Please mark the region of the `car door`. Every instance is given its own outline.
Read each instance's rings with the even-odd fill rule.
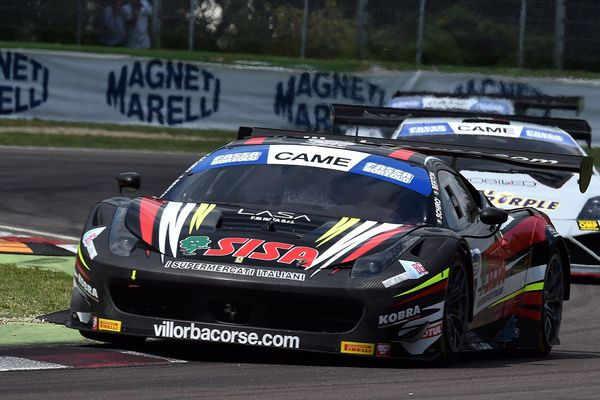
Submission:
[[[502,297],[504,282],[506,278],[505,262],[509,249],[509,243],[503,238],[502,233],[493,226],[482,223],[478,217],[482,206],[480,198],[473,197],[472,192],[464,181],[454,172],[447,170],[439,170],[438,178],[446,227],[456,232],[467,240],[471,250],[471,257],[473,268],[473,323],[477,325],[485,324],[488,320],[477,318],[478,314]]]

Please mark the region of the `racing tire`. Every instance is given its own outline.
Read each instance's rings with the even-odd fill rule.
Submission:
[[[562,260],[559,252],[555,249],[551,254],[546,268],[542,298],[541,316],[538,335],[539,347],[528,353],[534,356],[543,357],[547,356],[550,352],[554,344],[558,344],[559,340],[558,338],[562,317],[564,297],[564,281]]]
[[[458,252],[455,256],[450,269],[446,290],[443,317],[441,342],[440,347],[441,350],[439,360],[443,363],[448,363],[456,360],[462,348],[468,324],[469,308],[471,303],[469,287],[468,269],[464,258]]]
[[[83,337],[91,340],[113,344],[121,346],[129,346],[140,345],[145,341],[146,337],[140,336],[123,335],[110,333],[98,332],[92,332],[83,330],[79,330],[79,332]]]

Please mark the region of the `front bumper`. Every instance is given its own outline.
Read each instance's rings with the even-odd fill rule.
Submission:
[[[438,356],[443,308],[443,290],[413,300],[395,297],[406,285],[386,289],[381,283],[382,278],[350,278],[350,270],[324,271],[303,282],[289,282],[238,275],[224,276],[209,272],[167,270],[158,262],[153,266],[133,270],[129,265],[136,265],[129,259],[122,265],[102,263],[98,257],[88,271],[78,266],[86,275],[93,290],[76,285],[71,304],[72,315],[66,326],[73,329],[160,338],[237,344],[322,352],[387,357],[432,359]],[[150,257],[137,265],[152,265],[154,260]],[[94,289],[97,293],[97,299],[90,295]]]

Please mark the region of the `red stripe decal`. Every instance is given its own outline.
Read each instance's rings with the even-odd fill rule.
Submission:
[[[75,266],[77,270],[86,280],[90,281],[90,279],[89,277],[82,267],[79,260],[79,257],[76,257],[75,260]]]
[[[266,139],[266,137],[254,137],[256,138],[251,138],[244,142],[245,145],[251,145],[262,144]]]
[[[155,200],[147,198],[142,198],[140,204],[140,230],[142,237],[143,241],[149,244],[152,244],[153,228],[155,223],[155,219],[159,209],[161,205],[161,203]]]
[[[440,283],[435,285],[428,289],[416,295],[397,303],[393,304],[392,307],[397,307],[405,303],[416,300],[423,297],[446,289],[447,281],[448,280],[444,280],[444,281]]]
[[[372,249],[393,236],[400,232],[409,228],[411,226],[405,226],[380,234],[371,239],[362,246],[360,247],[342,261],[344,263],[352,261],[361,256]]]
[[[400,149],[402,150],[397,150],[389,154],[390,157],[406,161],[414,154],[415,154],[415,151]]]

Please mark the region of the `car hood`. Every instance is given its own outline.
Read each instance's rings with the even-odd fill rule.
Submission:
[[[314,268],[322,268],[351,262],[359,257],[379,252],[390,246],[411,231],[412,226],[357,219],[351,216],[339,218],[319,215],[277,210],[260,209],[210,203],[186,203],[165,201],[152,198],[137,198],[130,202],[125,222],[127,229],[149,246],[162,254],[162,259],[235,263],[241,263],[245,265]]]
[[[600,175],[593,175],[589,186],[585,193],[580,193],[578,183],[579,175],[575,173],[563,181],[556,183],[545,183],[535,179],[530,174],[485,172],[464,170],[460,173],[466,178],[479,190],[484,192],[493,205],[506,209],[516,208],[526,206],[535,208],[545,213],[553,220],[567,219],[572,220],[576,219],[585,204],[590,197],[600,196]]]

